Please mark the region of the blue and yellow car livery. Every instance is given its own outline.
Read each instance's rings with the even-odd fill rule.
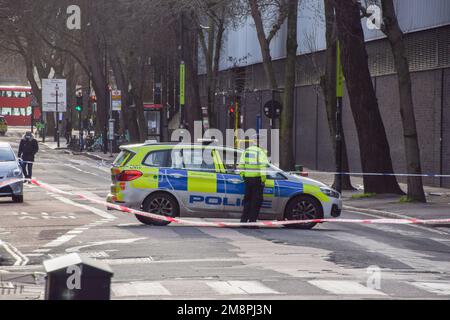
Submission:
[[[121,147],[122,151],[115,161],[111,170],[112,176],[111,191],[107,198],[108,202],[157,214],[175,217],[230,218],[241,218],[245,186],[236,165],[243,151],[224,147],[176,143],[178,144],[143,144]],[[314,180],[287,173],[271,165],[268,171],[264,192],[264,200],[259,218],[261,220],[307,220],[341,216],[342,202],[340,194],[322,183]],[[141,216],[136,216],[143,224],[164,225],[168,223]],[[294,227],[308,229],[312,228],[315,223],[290,225]]]

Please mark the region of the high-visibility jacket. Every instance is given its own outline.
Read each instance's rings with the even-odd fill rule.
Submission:
[[[256,146],[248,147],[242,154],[239,163],[239,169],[241,170],[240,175],[244,178],[257,177],[261,177],[261,179],[264,183],[266,180],[266,171],[269,166],[269,162],[267,156],[267,151],[261,148]]]

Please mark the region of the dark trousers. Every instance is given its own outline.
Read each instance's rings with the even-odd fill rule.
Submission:
[[[22,162],[21,165],[23,173],[26,179],[31,179],[32,177],[32,171],[33,163],[27,162]]]
[[[241,222],[245,223],[246,222],[256,222],[263,202],[263,198],[264,186],[260,177],[255,178],[244,178],[245,184],[245,188],[244,207],[243,214],[241,218]]]

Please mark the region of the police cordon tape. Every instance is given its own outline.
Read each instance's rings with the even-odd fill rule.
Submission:
[[[337,175],[360,176],[387,176],[410,177],[420,177],[443,178],[450,178],[450,175],[440,174],[416,174],[394,173],[364,173],[342,172],[336,172],[314,171],[310,172],[306,171],[290,171],[287,173],[294,174],[303,174],[332,175]]]
[[[262,227],[278,227],[282,226],[303,224],[318,223],[371,224],[410,224],[435,225],[450,224],[450,219],[440,219],[426,220],[410,218],[412,219],[367,219],[363,220],[357,219],[322,219],[300,220],[266,221],[251,223],[216,222],[194,221],[158,215],[143,211],[134,209],[100,200],[75,192],[67,192],[45,183],[32,179],[31,183],[48,191],[48,192],[70,196],[75,196],[81,199],[105,206],[111,209],[117,210],[126,213],[142,216],[161,221],[186,225],[201,227],[206,227],[233,228],[249,226]]]

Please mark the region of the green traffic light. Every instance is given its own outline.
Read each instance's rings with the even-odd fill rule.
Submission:
[[[82,111],[82,107],[80,106],[76,106],[75,109],[77,112],[81,112]]]

